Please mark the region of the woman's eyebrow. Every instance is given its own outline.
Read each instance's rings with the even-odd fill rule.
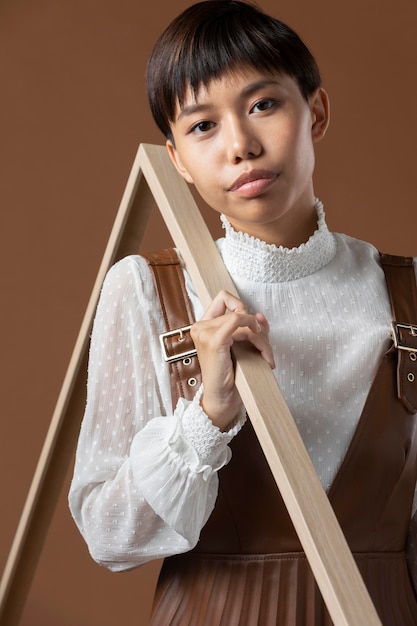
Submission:
[[[241,92],[245,95],[249,95],[257,91],[266,87],[275,86],[280,86],[281,84],[279,80],[270,78],[265,78],[250,84],[245,87]]]
[[[195,104],[189,105],[182,108],[177,117],[177,121],[178,121],[183,117],[206,111],[211,107],[207,104],[200,103],[202,104],[195,103],[197,104]]]

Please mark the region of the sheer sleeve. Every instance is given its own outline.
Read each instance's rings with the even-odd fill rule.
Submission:
[[[94,560],[115,571],[131,568],[150,560],[190,550],[196,544],[201,529],[211,512],[217,495],[217,472],[230,458],[229,442],[242,426],[243,416],[228,433],[221,433],[204,414],[199,403],[200,389],[191,403],[181,399],[174,411],[171,401],[168,371],[160,353],[158,334],[163,331],[161,314],[146,261],[139,257],[127,257],[110,270],[104,283],[92,332],[88,373],[87,402],[78,443],[73,477],[69,495],[70,510]]]

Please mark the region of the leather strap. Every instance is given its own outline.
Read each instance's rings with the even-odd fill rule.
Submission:
[[[142,254],[151,269],[157,294],[159,299],[167,333],[192,325],[194,321],[192,308],[185,285],[183,270],[176,251],[172,248]],[[163,338],[164,351],[168,359],[167,364],[170,371],[171,392],[174,409],[180,396],[191,401],[201,383],[201,374],[198,359],[195,353],[195,348],[188,329]],[[189,357],[188,352],[194,353]]]
[[[385,273],[393,318],[393,334],[398,354],[397,377],[397,390],[398,396],[411,414],[417,412],[417,295],[416,276],[412,258],[384,254],[380,254],[380,261]]]

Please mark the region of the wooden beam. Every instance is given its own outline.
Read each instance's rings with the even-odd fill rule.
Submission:
[[[337,626],[380,625],[380,622],[348,546],[290,413],[270,368],[258,353],[238,344],[233,348],[236,359],[236,384],[310,564],[332,619]],[[238,295],[234,285],[224,265],[213,240],[186,184],[177,174],[165,149],[158,146],[142,145],[140,149],[142,169],[173,239],[181,254],[198,295],[206,308],[221,288]]]

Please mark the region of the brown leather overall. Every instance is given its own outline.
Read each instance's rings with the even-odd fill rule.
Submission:
[[[326,626],[332,623],[284,504],[249,420],[231,443],[233,455],[228,465],[219,471],[219,493],[215,508],[202,533],[196,548],[187,554],[166,558],[162,569],[154,602],[152,626]],[[417,473],[417,370],[416,353],[393,346],[384,355],[374,380],[352,441],[328,493],[329,498],[384,626],[415,626],[417,622],[417,603],[407,567],[405,550]],[[417,299],[415,275],[411,260],[382,255],[393,311],[393,319],[405,325],[398,328],[400,346],[417,348],[417,336],[409,325],[417,323]]]

